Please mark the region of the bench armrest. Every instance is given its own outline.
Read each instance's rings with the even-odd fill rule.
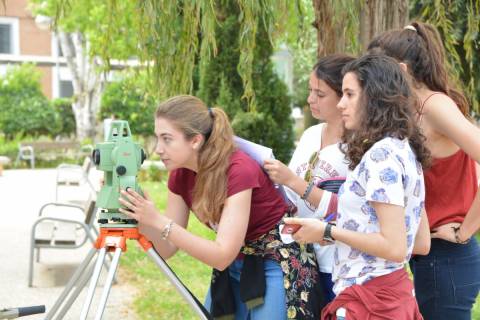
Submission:
[[[43,215],[43,212],[46,208],[54,206],[55,207],[61,207],[77,209],[84,213],[85,209],[85,208],[79,205],[70,204],[64,203],[51,202],[51,203],[44,204],[40,209],[38,215],[39,217]]]
[[[68,246],[68,247],[73,248],[77,248],[83,246],[83,245],[89,237],[93,242],[95,240],[90,232],[92,228],[95,228],[93,226],[89,227],[86,223],[80,221],[69,219],[60,218],[52,217],[41,217],[36,220],[32,226],[31,233],[31,238],[33,242],[35,238],[35,232],[38,225],[45,222],[59,222],[77,225],[78,227],[82,228],[85,232],[85,234],[82,239],[80,243],[73,245],[75,246],[69,245]]]

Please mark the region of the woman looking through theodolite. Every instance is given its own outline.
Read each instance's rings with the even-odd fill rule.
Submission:
[[[288,208],[270,180],[257,163],[235,147],[233,140],[233,132],[226,114],[219,108],[208,108],[200,99],[190,96],[176,96],[160,104],[155,115],[156,152],[161,158],[169,172],[167,208],[164,216],[160,214],[146,192],[145,198],[131,190],[121,192],[126,199],[120,199],[121,204],[127,208],[120,211],[139,222],[140,229],[153,243],[157,251],[165,258],[169,258],[180,249],[213,268],[212,282],[205,304],[214,317],[234,314],[236,319],[284,319],[288,318],[303,319],[318,319],[323,300],[313,248],[296,243],[284,244],[280,239],[278,227]],[[216,231],[216,239],[208,240],[195,235],[186,230],[190,208],[200,221]],[[285,301],[285,308],[278,308],[278,301]]]

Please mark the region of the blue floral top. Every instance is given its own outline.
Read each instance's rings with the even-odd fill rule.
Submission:
[[[371,202],[380,202],[404,207],[406,232],[407,254],[403,263],[398,263],[373,256],[337,241],[335,245],[333,274],[334,290],[337,295],[347,287],[356,284],[362,284],[376,277],[388,274],[404,267],[405,263],[410,259],[413,248],[415,236],[419,226],[422,208],[424,207],[425,191],[422,168],[410,146],[407,139],[401,140],[395,138],[387,137],[374,144],[363,156],[360,163],[348,174],[347,179],[339,191],[339,198],[337,224],[341,228],[364,233],[379,233],[380,227],[375,209],[371,206]]]

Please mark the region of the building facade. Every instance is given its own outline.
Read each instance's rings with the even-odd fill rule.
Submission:
[[[60,50],[54,33],[49,30],[43,30],[37,24],[34,17],[28,7],[28,0],[5,0],[5,7],[0,3],[0,75],[5,74],[10,65],[29,62],[36,64],[42,75],[41,80],[42,89],[47,98],[69,97],[73,95],[73,91],[70,74],[66,65],[65,59],[59,55]]]

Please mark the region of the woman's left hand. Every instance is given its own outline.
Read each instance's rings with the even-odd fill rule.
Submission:
[[[461,223],[448,223],[435,228],[431,233],[431,238],[436,238],[445,240],[450,242],[457,243],[457,241],[455,237],[455,232],[453,228],[459,227]]]
[[[313,218],[284,218],[284,222],[288,224],[292,224],[301,225],[300,229],[291,236],[297,242],[301,244],[310,243],[323,243],[323,239],[326,223],[323,221]]]
[[[122,190],[121,193],[121,197],[119,199],[120,204],[125,207],[118,210],[122,213],[125,214],[131,218],[136,220],[140,223],[146,226],[152,227],[156,227],[161,229],[167,222],[168,224],[167,218],[160,214],[155,205],[151,199],[146,191],[144,191],[144,197],[143,197],[132,189],[128,188],[126,191]]]

